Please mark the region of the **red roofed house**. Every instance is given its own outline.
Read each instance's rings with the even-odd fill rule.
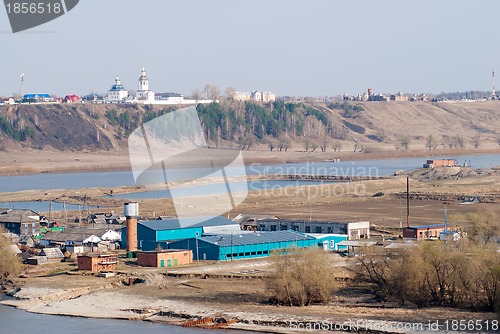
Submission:
[[[80,101],[80,97],[77,95],[75,94],[65,95],[64,102],[67,103],[78,103]]]
[[[4,104],[11,105],[15,104],[15,100],[11,97],[6,97],[8,98],[3,98],[2,101]]]

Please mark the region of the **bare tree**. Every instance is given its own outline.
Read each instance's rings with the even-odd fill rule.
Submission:
[[[1,234],[5,232],[2,227],[0,230],[0,259],[1,257],[0,266],[0,283],[4,279],[11,275],[14,275],[19,273],[21,269],[21,261],[17,254],[9,248],[10,242]]]
[[[303,147],[305,151],[305,152],[309,152],[309,150],[311,146],[311,139],[309,137],[305,137],[303,143]]]
[[[271,300],[278,304],[293,306],[306,306],[315,303],[324,303],[329,301],[332,293],[336,286],[328,253],[316,248],[308,249],[289,249],[284,253],[276,253],[272,255],[271,259],[273,266],[273,273],[267,280],[267,287],[272,294]]]
[[[236,88],[232,87],[227,87],[225,91],[225,94],[227,98],[234,99],[235,96],[237,91]]]
[[[203,91],[203,93],[206,99],[209,99],[210,97],[210,95],[212,87],[210,84],[205,84]]]
[[[458,149],[458,148],[463,149],[465,148],[465,140],[463,136],[458,134],[454,136],[452,142],[453,140],[453,146]]]
[[[478,149],[480,145],[481,135],[481,134],[477,133],[479,134],[474,135],[471,140],[471,145],[476,149]]]
[[[437,146],[436,141],[431,133],[426,139],[426,143],[425,145],[427,149],[431,150],[436,149]]]
[[[268,146],[270,151],[274,151],[273,150],[275,147],[275,141],[271,139],[269,140],[268,141]]]
[[[404,135],[399,137],[398,140],[397,144],[396,149],[402,149],[406,151],[408,151],[411,140],[408,136]]]
[[[219,100],[222,94],[220,88],[217,86],[211,86],[210,93],[210,98],[213,100]]]
[[[285,135],[279,138],[278,146],[278,150],[281,151],[286,151],[290,148],[291,144],[291,141],[289,137]]]
[[[320,148],[322,152],[326,152],[327,149],[329,145],[330,141],[330,137],[325,133],[325,134],[322,139],[320,144]]]
[[[313,152],[318,148],[318,144],[316,140],[311,140],[310,142],[310,146],[311,152]]]
[[[196,101],[200,100],[202,96],[202,95],[199,89],[195,89],[191,94],[191,98]]]
[[[340,141],[334,141],[332,147],[333,145],[332,149],[333,147],[334,152],[340,152],[342,148],[342,142]]]

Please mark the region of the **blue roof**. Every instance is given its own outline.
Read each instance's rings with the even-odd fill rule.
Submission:
[[[432,224],[430,225],[424,225],[414,226],[410,226],[410,228],[415,229],[433,228],[442,228],[440,227],[444,228],[444,224]]]
[[[183,224],[190,225],[184,228],[191,228],[209,226],[217,226],[232,225],[236,225],[236,223],[226,218],[221,216],[215,217],[202,217],[190,218],[182,219]],[[158,220],[144,221],[138,223],[155,231],[162,230],[169,230],[182,228],[180,224],[178,219],[168,219],[166,220]],[[199,222],[200,220],[204,220],[200,223]],[[192,221],[192,225],[190,224]]]
[[[236,234],[229,235],[227,234],[222,235],[204,236],[199,239],[203,241],[221,246],[235,246],[257,244],[261,244],[277,242],[288,242],[308,240],[315,240],[315,238],[290,230],[285,231],[259,232],[250,233]]]
[[[25,99],[33,99],[37,97],[40,98],[50,98],[50,94],[45,94],[46,93],[42,94],[26,94],[22,97]]]
[[[123,85],[115,85],[117,84],[113,85],[111,88],[111,91],[121,91],[125,90]]]

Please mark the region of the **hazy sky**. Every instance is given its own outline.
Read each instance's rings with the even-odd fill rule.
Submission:
[[[499,40],[500,0],[471,1],[459,0],[302,0],[80,0],[79,5],[62,17],[26,32],[12,34],[5,11],[0,7],[0,96],[19,91],[21,73],[25,74],[25,92],[46,92],[54,94],[107,92],[118,72],[126,89],[136,89],[141,66],[145,66],[153,90],[157,92],[174,91],[188,95],[196,88],[202,89],[206,83],[218,85],[223,90],[229,85],[245,92],[256,89],[275,92],[280,95],[335,95],[347,92],[354,94],[361,93],[371,86],[375,92],[423,92],[438,93],[442,91],[491,90],[491,69],[497,66],[500,88],[500,44]]]

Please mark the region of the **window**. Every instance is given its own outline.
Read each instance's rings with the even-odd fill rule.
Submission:
[[[280,227],[281,231],[285,231],[288,230],[288,224],[281,224]]]
[[[276,225],[271,225],[271,231],[276,231],[277,229],[276,230]]]
[[[329,226],[327,229],[327,233],[331,234],[332,232],[333,234],[333,227]]]
[[[262,255],[262,251],[257,251],[257,255]]]
[[[250,256],[250,252],[245,252],[245,256]]]
[[[251,252],[251,255],[256,255],[256,254],[255,250],[254,252]]]
[[[330,248],[334,248],[335,246],[335,241],[334,240],[330,240]]]
[[[305,229],[305,233],[310,233],[311,231],[311,227],[310,226],[306,226]]]
[[[244,253],[239,253],[238,255],[239,257],[243,257],[244,255]]]
[[[315,231],[315,233],[322,233],[322,227],[320,226],[316,226]]]

